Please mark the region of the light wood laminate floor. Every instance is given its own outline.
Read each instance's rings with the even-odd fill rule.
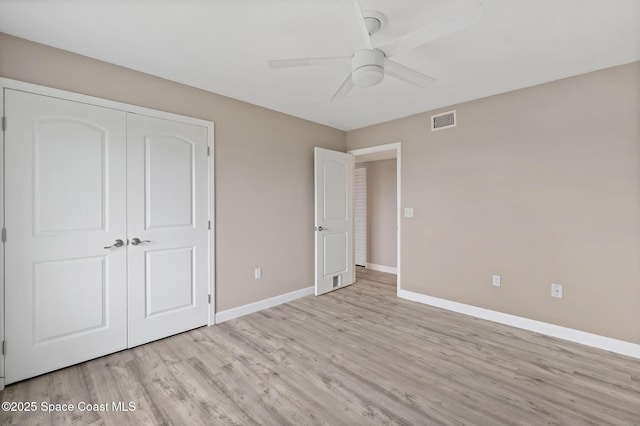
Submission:
[[[205,327],[8,386],[1,394],[2,402],[37,402],[39,410],[34,413],[0,413],[0,424],[123,424],[354,425],[402,424],[425,425],[640,425],[640,361],[576,344],[396,298],[395,275],[359,269],[357,284],[320,297],[311,296],[211,327]],[[41,412],[42,402],[54,404],[75,404],[74,412]],[[79,411],[80,404],[108,404],[109,412]],[[112,402],[135,403],[135,411],[114,412]]]

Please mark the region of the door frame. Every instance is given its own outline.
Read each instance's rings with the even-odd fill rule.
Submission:
[[[395,151],[396,167],[396,178],[397,182],[396,195],[397,227],[396,231],[397,269],[397,294],[399,295],[401,288],[401,219],[401,209],[402,204],[401,191],[401,142],[397,142],[375,146],[347,151],[347,153],[351,154],[355,157],[371,154],[391,151]],[[354,271],[355,269],[355,256],[354,258]]]
[[[0,77],[0,116],[2,120],[1,136],[0,141],[0,220],[0,227],[2,231],[2,241],[0,241],[0,341],[3,347],[5,341],[4,288],[5,274],[4,270],[5,266],[5,246],[4,242],[5,216],[4,199],[5,201],[5,184],[4,180],[5,172],[5,163],[4,158],[5,146],[4,135],[5,137],[4,104],[4,82]],[[5,374],[4,361],[4,346],[2,349],[2,358],[0,364],[0,390],[4,389]]]
[[[211,325],[215,324],[215,212],[214,151],[214,122],[182,115],[100,98],[11,79],[0,77],[0,116],[5,118],[4,107],[4,89],[10,89],[67,100],[138,114],[205,127],[207,128],[207,142],[209,155],[208,162],[208,218],[211,224],[208,234],[209,243],[208,268],[208,290],[211,297],[208,324]],[[4,314],[5,303],[4,299],[5,274],[4,273],[5,251],[4,242],[0,246],[0,341],[4,342],[5,321]],[[2,167],[0,174],[0,224],[3,230],[5,225],[5,197],[4,164],[5,132],[2,131],[0,150],[0,163]],[[0,390],[4,388],[4,358],[0,364]],[[6,126],[12,125],[7,121]]]

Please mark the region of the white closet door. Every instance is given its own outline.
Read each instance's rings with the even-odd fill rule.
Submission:
[[[6,247],[6,355],[5,360],[6,384],[126,348],[127,343],[126,326],[126,245],[104,249],[119,239],[126,241],[125,208],[126,112],[12,90],[5,89],[7,127],[5,135],[6,219],[7,238]]]
[[[128,117],[127,198],[128,209],[129,251],[128,276],[129,347],[134,346],[208,324],[208,193],[207,128],[130,113]],[[135,237],[142,242],[136,245]]]

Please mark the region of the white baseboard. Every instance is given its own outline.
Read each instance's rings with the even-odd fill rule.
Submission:
[[[405,290],[398,289],[398,297],[460,313],[487,320],[574,342],[624,355],[640,359],[640,344],[636,344],[565,327],[508,314],[425,295]]]
[[[397,275],[397,268],[388,266],[381,265],[369,263],[368,264],[367,262],[366,267],[367,268],[377,271],[395,274]]]
[[[256,312],[301,298],[310,295],[314,294],[314,286],[310,286],[302,289],[280,295],[249,304],[215,313],[215,322],[216,324]]]

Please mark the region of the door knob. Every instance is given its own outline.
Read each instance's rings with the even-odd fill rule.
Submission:
[[[138,238],[133,238],[131,242],[131,244],[135,246],[145,243],[150,242],[149,240],[141,240]]]
[[[324,226],[317,226],[315,229],[318,231],[325,231],[328,229],[323,227]]]
[[[104,247],[104,249],[109,249],[115,247],[121,247],[124,245],[124,241],[120,239],[117,239],[113,245]]]

